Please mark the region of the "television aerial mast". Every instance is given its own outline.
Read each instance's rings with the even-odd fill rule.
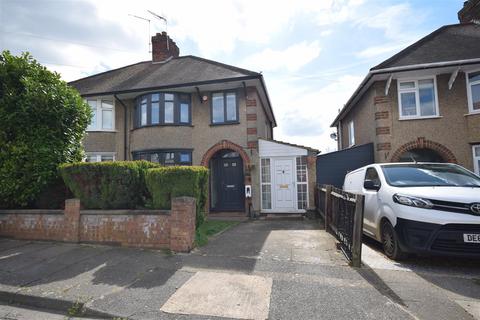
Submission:
[[[148,36],[149,40],[148,47],[149,53],[151,53],[151,47],[150,30],[150,26],[151,20],[143,17],[131,14],[128,15],[138,19],[148,22]]]
[[[160,20],[165,22],[165,31],[168,35],[168,22],[166,18],[155,13],[149,10],[147,10],[148,12],[156,18]],[[167,41],[167,50],[169,50],[169,41]]]

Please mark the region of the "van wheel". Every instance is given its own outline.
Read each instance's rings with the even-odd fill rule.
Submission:
[[[397,233],[389,221],[384,221],[382,224],[382,244],[384,252],[390,259],[396,260],[400,260],[406,257],[406,255],[401,249],[399,245]]]

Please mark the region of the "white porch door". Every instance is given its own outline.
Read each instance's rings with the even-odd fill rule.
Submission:
[[[282,160],[278,159],[274,161],[274,170],[275,174],[274,179],[275,186],[274,190],[275,200],[275,210],[279,211],[283,210],[287,211],[291,211],[295,210],[295,206],[294,195],[295,188],[293,170],[293,160]]]

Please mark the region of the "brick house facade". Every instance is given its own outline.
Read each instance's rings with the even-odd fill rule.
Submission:
[[[331,125],[337,128],[338,150],[373,142],[375,162],[420,161],[436,161],[457,163],[479,174],[480,154],[480,87],[480,26],[475,22],[465,21],[459,24],[444,26],[373,68],[369,73]]]
[[[96,115],[88,129],[84,144],[88,161],[131,160],[143,159],[169,165],[202,165],[210,168],[211,174],[209,209],[213,211],[261,211],[261,201],[259,139],[273,140],[273,129],[276,123],[263,76],[259,73],[194,56],[181,56],[178,46],[165,32],[152,37],[152,61],[146,61],[91,76],[71,82],[91,106]],[[252,199],[245,199],[244,188],[247,184],[252,186]]]

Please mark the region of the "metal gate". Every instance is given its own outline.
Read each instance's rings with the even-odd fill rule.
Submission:
[[[342,188],[345,175],[349,172],[370,164],[374,163],[374,147],[373,143],[370,143],[350,148],[317,156],[316,163],[317,184],[322,185],[332,185],[338,188]]]

